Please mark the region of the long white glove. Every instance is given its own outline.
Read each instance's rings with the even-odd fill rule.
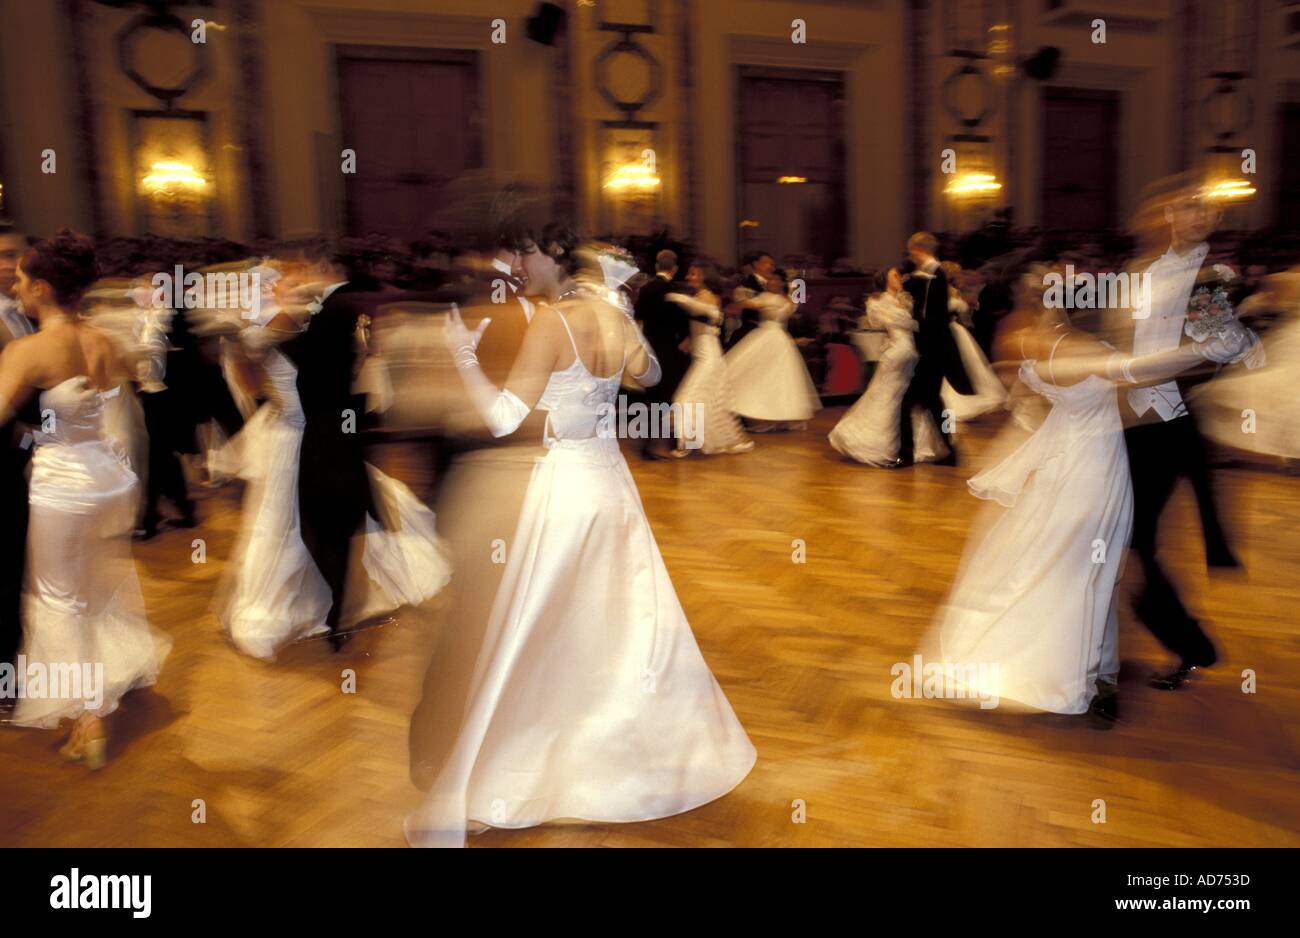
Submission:
[[[664,298],[682,307],[690,314],[705,319],[709,322],[715,324],[721,321],[722,317],[721,310],[712,305],[681,293],[669,293]]]
[[[1117,352],[1108,358],[1106,364],[1106,377],[1112,381],[1133,384],[1146,384],[1170,378],[1184,368],[1170,366],[1176,357],[1184,353],[1184,348],[1134,357]],[[1224,336],[1194,344],[1191,349],[1203,359],[1221,364],[1239,361],[1251,353],[1258,341],[1251,330],[1242,327],[1230,331]]]
[[[494,437],[502,437],[514,432],[528,415],[529,409],[517,396],[507,389],[497,389],[483,372],[476,356],[477,347],[491,319],[485,317],[474,331],[468,330],[460,315],[456,304],[452,304],[444,328],[444,341],[453,358],[462,381],[472,402]]]

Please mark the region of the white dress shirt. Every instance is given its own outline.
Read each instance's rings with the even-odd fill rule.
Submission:
[[[1182,340],[1188,303],[1201,266],[1208,252],[1208,244],[1202,243],[1184,255],[1179,255],[1171,248],[1148,268],[1147,273],[1151,277],[1150,310],[1137,309],[1132,352],[1135,357],[1179,348]],[[1135,414],[1140,417],[1153,409],[1163,422],[1187,415],[1187,409],[1175,380],[1170,380],[1158,385],[1129,390],[1127,399]]]
[[[20,311],[17,302],[8,297],[0,296],[0,320],[13,340],[31,334],[35,331],[30,321]]]

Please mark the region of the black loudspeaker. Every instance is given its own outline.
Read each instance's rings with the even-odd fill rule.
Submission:
[[[1022,68],[1025,74],[1029,77],[1039,81],[1050,80],[1056,73],[1059,67],[1061,55],[1060,49],[1049,46],[1039,47],[1037,52],[1023,61]]]
[[[553,45],[557,36],[563,33],[567,14],[563,8],[554,3],[548,2],[543,2],[538,5],[537,11],[526,22],[526,31],[528,38],[544,45]]]

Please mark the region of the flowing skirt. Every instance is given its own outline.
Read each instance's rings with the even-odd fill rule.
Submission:
[[[945,378],[940,391],[944,405],[958,421],[968,421],[1002,408],[1007,398],[1006,388],[992,367],[970,331],[960,323],[955,321],[950,324],[959,352],[962,365],[971,382],[975,394],[965,395],[956,392]]]
[[[973,535],[953,590],[938,616],[942,659],[956,673],[968,676],[959,682],[980,697],[1065,714],[1086,712],[1099,678],[1113,683],[1119,671],[1116,594],[1133,521],[1133,498],[1126,450],[1112,392],[1108,405],[1115,413],[1104,432],[1096,432],[1058,406],[1039,430],[1004,461],[969,480],[972,494],[998,502],[995,519],[982,537]]]
[[[1268,361],[1264,367],[1252,371],[1238,367],[1193,391],[1197,425],[1203,434],[1222,446],[1285,459],[1300,459],[1300,400],[1295,391],[1297,370],[1300,366],[1300,318],[1272,328],[1265,338]]]
[[[273,660],[277,651],[288,643],[328,632],[325,620],[331,606],[331,594],[301,538],[298,494],[298,461],[303,429],[281,418],[274,405],[262,407],[232,441],[241,457],[240,475],[247,480],[241,532],[235,560],[234,582],[227,587],[228,599],[219,611],[222,623],[239,651],[266,660]],[[398,522],[398,530],[388,531],[367,515],[363,534],[362,571],[351,577],[341,622],[345,627],[408,605],[418,605],[437,594],[450,578],[450,569],[436,533],[435,516],[406,486],[367,464],[373,495]]]
[[[113,712],[129,690],[154,684],[172,644],[169,637],[149,627],[129,542],[139,500],[139,483],[123,457],[108,441],[96,440],[72,444],[41,444],[32,459],[27,575],[23,598],[25,636],[17,675],[19,698],[13,721],[20,725],[50,728],[88,711],[101,718]]]
[[[693,360],[674,397],[674,404],[680,405],[684,426],[682,445],[709,454],[725,451],[746,442],[748,438],[733,410],[727,369],[719,339],[715,334],[701,333],[692,340]]]
[[[771,320],[758,325],[724,356],[735,413],[751,420],[768,421],[807,421],[821,407],[820,399],[798,347],[783,326]]]
[[[703,658],[673,588],[632,479],[615,440],[559,441],[534,467],[504,573],[475,663],[460,731],[421,807],[406,822],[407,839],[415,846],[462,846],[468,824],[520,829],[560,819],[618,822],[644,821],[685,812],[725,795],[743,780],[755,762],[756,752]]]

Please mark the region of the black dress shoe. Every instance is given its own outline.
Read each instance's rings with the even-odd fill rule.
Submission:
[[[1110,730],[1119,722],[1117,694],[1113,693],[1099,694],[1091,701],[1087,714],[1091,728],[1102,730]]]
[[[1169,672],[1162,674],[1158,673],[1151,676],[1147,682],[1150,687],[1163,690],[1176,690],[1188,682],[1196,671],[1200,670],[1202,666],[1184,664]]]

